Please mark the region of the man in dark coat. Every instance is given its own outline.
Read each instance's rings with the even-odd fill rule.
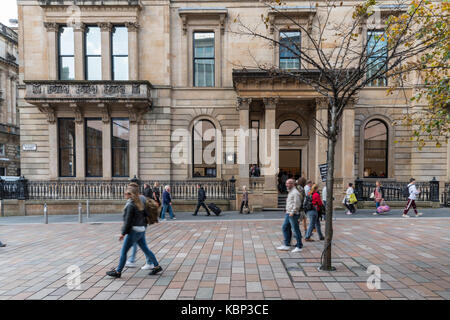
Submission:
[[[210,212],[207,206],[205,205],[206,195],[204,188],[203,189],[202,185],[198,184],[197,186],[198,190],[198,201],[196,209],[193,215],[193,216],[197,216],[198,211],[200,208],[201,207],[205,208],[206,212],[207,212],[207,216],[210,216]]]

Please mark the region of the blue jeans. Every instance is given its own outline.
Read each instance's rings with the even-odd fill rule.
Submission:
[[[165,213],[167,210],[168,209],[171,220],[172,219],[174,218],[173,209],[172,211],[172,206],[169,204],[164,204],[162,208],[161,215],[161,219],[165,219]]]
[[[282,226],[282,229],[284,237],[284,242],[286,246],[290,246],[291,239],[292,235],[292,231],[297,241],[296,247],[301,248],[303,247],[301,239],[302,237],[301,232],[299,228],[299,222],[298,224],[299,215],[288,216],[290,215],[288,214],[285,215],[285,220]]]
[[[380,202],[375,202],[376,208],[377,210],[380,205]]]
[[[158,266],[158,262],[155,256],[152,251],[148,248],[145,237],[145,232],[136,232],[132,230],[129,234],[125,236],[124,242],[121,251],[120,259],[119,264],[116,270],[118,272],[122,272],[126,262],[127,257],[127,253],[131,247],[135,244],[137,244],[145,254],[147,264],[153,264],[154,267]]]
[[[310,222],[306,233],[305,238],[310,238],[313,230],[314,228],[315,227],[317,231],[320,238],[324,237],[323,236],[321,229],[320,221],[318,217],[318,212],[315,210],[311,210],[307,212],[308,217]]]
[[[136,259],[137,247],[138,246],[137,243],[133,243],[135,244],[132,247],[131,254],[128,260],[127,261],[131,263],[135,263]]]

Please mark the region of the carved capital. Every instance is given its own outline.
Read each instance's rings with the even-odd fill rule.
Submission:
[[[221,14],[219,17],[219,22],[220,26],[221,34],[224,34],[225,30],[225,26],[226,16],[225,14]]]
[[[107,32],[111,32],[113,26],[112,23],[108,22],[100,22],[102,23],[98,23],[98,27],[102,30],[100,31]]]
[[[80,22],[81,23],[75,23],[73,26],[74,33],[75,32],[85,32],[86,26],[85,24]]]
[[[263,98],[263,102],[265,106],[266,110],[271,109],[276,109],[276,105],[278,104],[279,100],[279,98],[269,97],[271,98]]]
[[[83,121],[83,115],[81,109],[79,105],[75,103],[71,103],[69,106],[73,111],[75,115],[75,122],[78,123],[82,123]]]
[[[56,120],[55,109],[49,104],[42,104],[38,106],[39,111],[47,115],[47,119],[48,123],[53,124],[57,121]]]
[[[128,109],[130,123],[139,123],[142,119],[143,115],[145,114],[146,110],[145,108],[137,108],[135,105],[131,104],[126,104],[126,108]]]
[[[110,108],[108,104],[103,103],[99,103],[98,106],[100,108],[102,115],[102,119],[103,123],[109,123],[111,119],[110,112]]]
[[[57,32],[59,28],[59,25],[55,22],[44,22],[44,27],[46,28],[47,32]]]
[[[126,22],[125,25],[127,28],[129,32],[137,32],[139,28],[139,24],[136,22]]]
[[[250,98],[244,98],[238,97],[237,100],[237,110],[249,110],[250,105],[252,101],[252,99]]]
[[[328,98],[324,97],[318,97],[320,98],[315,98],[316,106],[317,109],[328,109],[329,102]]]
[[[185,15],[181,15],[182,24],[183,34],[186,35],[187,33],[187,16]]]

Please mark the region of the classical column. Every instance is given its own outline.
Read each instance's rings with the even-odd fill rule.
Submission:
[[[102,114],[102,137],[103,135],[102,144],[102,150],[103,154],[102,157],[103,179],[112,179],[112,142],[111,125],[112,127],[109,109],[108,105],[101,102],[98,106]]]
[[[56,116],[55,118],[54,110],[51,105],[47,104],[43,104],[38,107],[40,111],[47,115],[48,130],[49,144],[49,179],[57,179],[59,175],[58,168],[59,168],[58,159],[58,134]]]
[[[355,128],[354,124],[355,120],[355,116],[354,101],[351,101],[348,106],[344,109],[342,119],[342,127],[341,156],[341,170],[343,181],[345,187],[349,182],[353,182],[354,178],[354,162]]]
[[[239,120],[240,130],[238,138],[238,154],[239,174],[238,185],[241,191],[243,186],[249,186],[249,114],[250,104],[252,100],[251,98],[238,98],[237,102],[238,106],[239,114]]]
[[[277,183],[278,157],[279,152],[278,143],[278,136],[275,131],[276,127],[275,125],[276,119],[276,106],[278,102],[278,98],[264,98],[263,100],[265,107],[265,128],[266,132],[264,136],[265,139],[266,149],[265,159],[262,160],[262,163],[266,162],[263,168],[263,172],[265,179],[265,191],[277,192]]]
[[[70,107],[74,109],[75,115],[75,136],[76,158],[76,178],[84,178],[86,174],[86,163],[85,158],[86,160],[85,154],[86,150],[85,145],[86,141],[85,134],[85,122],[81,114],[79,107],[75,104],[71,104]]]
[[[128,56],[129,64],[129,80],[139,80],[139,58],[138,35],[138,31],[139,27],[138,23],[134,22],[129,22],[125,24],[128,29],[128,50],[129,58]]]
[[[133,178],[134,176],[139,177],[139,122],[140,118],[135,107],[131,104],[127,104],[126,107],[129,111],[130,130],[129,143],[129,162],[130,177]]]
[[[312,175],[311,179],[317,183],[321,183],[321,177],[319,169],[319,165],[327,163],[327,154],[328,144],[327,139],[320,134],[316,128],[315,133],[315,160],[314,167],[311,173]],[[316,98],[316,112],[315,116],[316,122],[313,126],[321,128],[321,124],[325,128],[327,128],[328,116],[328,98]]]
[[[75,73],[75,80],[85,80],[85,62],[84,58],[85,46],[84,36],[85,28],[85,24],[79,24],[74,27],[74,41]]]
[[[57,45],[58,43],[57,38],[58,28],[58,24],[53,22],[44,22],[44,26],[47,31],[47,41],[48,63],[48,80],[58,80],[58,72],[57,67],[58,63],[57,59],[57,53],[58,49]]]
[[[112,24],[107,22],[103,22],[98,24],[101,30],[101,46],[102,58],[101,56],[102,62],[102,80],[111,80],[112,78],[111,45],[111,36]]]

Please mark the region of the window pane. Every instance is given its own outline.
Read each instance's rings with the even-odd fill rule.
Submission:
[[[129,119],[112,119],[112,146],[113,168],[113,176],[118,176],[120,177],[129,176]]]
[[[214,59],[198,59],[200,60],[195,60],[194,71],[195,77],[194,82],[195,86],[203,87],[207,87],[214,86]]]
[[[298,123],[292,120],[286,120],[280,125],[279,130],[279,135],[290,135],[299,136],[303,133],[301,133],[301,128]]]
[[[216,148],[215,139],[215,127],[210,121],[206,120],[201,120],[194,125],[193,132],[193,177],[216,177],[216,161],[215,146]]]
[[[387,141],[388,135],[386,125],[382,122],[378,120],[373,120],[366,125],[364,133],[364,177],[387,177],[387,155],[388,146]]]
[[[112,54],[115,55],[128,55],[128,31],[126,27],[115,27],[113,32],[112,41]]]
[[[384,63],[387,57],[387,40],[384,32],[380,31],[368,31],[367,36],[368,41],[367,52],[368,57],[367,59],[368,67],[368,71],[367,76],[371,77],[378,72],[381,68],[385,68]],[[382,76],[375,79],[368,85],[377,86],[387,86],[387,81],[386,77]]]
[[[129,75],[128,61],[128,57],[114,57],[113,60],[113,80],[129,80]]]
[[[87,71],[87,80],[101,80],[102,78],[102,68],[101,57],[87,57],[86,65]]]
[[[61,57],[60,62],[60,80],[74,80],[75,78],[75,74],[74,57]]]
[[[280,57],[285,57],[283,58],[292,57],[297,57],[301,54],[299,50],[301,41],[300,36],[300,32],[298,31],[289,32],[287,31],[282,31],[284,32],[280,32],[280,43],[285,46],[280,46]]]
[[[101,32],[99,27],[88,27],[86,30],[86,54],[89,55],[101,55]]]
[[[198,33],[194,33],[194,57],[197,58],[214,58],[214,33],[202,33],[196,32]]]
[[[74,119],[58,119],[59,153],[59,168],[60,176],[64,177],[66,176],[71,177],[75,176],[75,123]]]
[[[102,177],[102,170],[102,121],[95,119],[87,119],[86,122],[86,176]]]
[[[74,36],[73,29],[69,27],[61,27],[59,30],[59,54],[62,55],[74,55]]]

